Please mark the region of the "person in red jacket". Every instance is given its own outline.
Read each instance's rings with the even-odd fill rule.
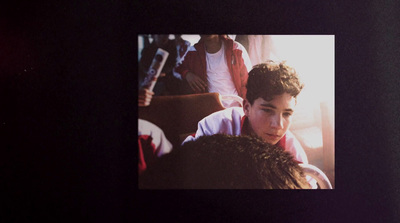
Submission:
[[[183,93],[188,94],[194,93],[217,92],[223,95],[236,95],[245,98],[246,92],[246,84],[248,76],[248,71],[251,70],[251,62],[245,48],[239,43],[232,40],[226,35],[200,35],[201,37],[198,43],[191,47],[184,58],[183,62],[176,68],[176,72],[182,76],[182,79],[187,81],[186,89],[183,89]],[[226,104],[228,108],[230,104]]]

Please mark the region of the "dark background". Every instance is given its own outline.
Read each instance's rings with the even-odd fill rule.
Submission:
[[[399,4],[394,1],[372,1],[361,4],[311,1],[293,4],[261,1],[252,3],[235,1],[201,1],[188,3],[177,1],[154,2],[148,1],[104,1],[53,3],[41,4],[20,1],[0,8],[1,130],[2,143],[0,183],[5,187],[1,220],[21,222],[44,221],[84,221],[105,222],[146,221],[170,219],[177,221],[231,221],[248,222],[256,221],[335,222],[347,220],[354,222],[396,222],[400,221],[399,172],[399,81]],[[137,191],[136,147],[137,121],[136,106],[137,34],[160,33],[178,33],[188,34],[211,33],[258,34],[322,34],[335,35],[335,129],[336,190],[328,191],[272,191],[256,190],[250,191],[212,190],[190,191]]]

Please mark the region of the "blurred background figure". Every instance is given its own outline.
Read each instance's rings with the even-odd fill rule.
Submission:
[[[174,95],[179,94],[179,88],[180,80],[173,76],[173,70],[177,63],[178,55],[175,40],[170,40],[168,35],[151,35],[153,40],[147,47],[144,43],[144,47],[141,53],[139,64],[139,84],[141,84],[146,76],[148,70],[152,62],[156,52],[159,47],[167,51],[169,55],[155,86],[153,90],[156,95]]]
[[[278,58],[275,56],[277,52],[273,44],[272,39],[270,35],[236,35],[235,40],[236,41],[240,43],[244,46],[248,53],[253,66],[260,63],[265,62],[268,60],[275,60]]]
[[[248,72],[251,68],[251,62],[245,49],[242,45],[233,40],[226,35],[220,35],[215,34],[211,35],[200,35],[201,39],[195,45],[190,48],[181,64],[176,68],[176,72],[180,74],[186,85],[183,91],[185,94],[212,92],[217,92],[222,95],[235,95],[244,98],[246,93],[245,85],[248,77]],[[237,102],[227,101],[223,103],[225,107],[235,106]]]
[[[156,162],[158,158],[172,151],[172,145],[169,141],[165,136],[163,131],[157,126],[152,123],[142,119],[138,119],[138,171],[139,175],[143,173],[148,167],[152,166]]]
[[[188,41],[184,39],[183,39],[181,34],[175,34],[175,40],[177,51],[177,62],[176,66],[173,71],[174,76],[179,79],[182,80],[182,78],[180,74],[176,72],[175,68],[180,64],[181,64],[185,56],[191,45],[192,44]]]
[[[191,45],[189,41],[183,39],[181,34],[175,34],[175,41],[178,53],[177,58],[177,63],[181,63],[188,50]]]
[[[159,127],[148,121],[140,119],[138,119],[138,171],[139,175],[143,173],[148,167],[153,165],[157,160],[160,157],[167,153],[171,152],[173,146],[166,137],[163,131]],[[149,89],[141,88],[138,93],[138,106],[141,107],[149,106],[154,92],[147,90]]]

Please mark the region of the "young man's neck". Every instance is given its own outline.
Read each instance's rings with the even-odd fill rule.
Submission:
[[[250,125],[249,121],[247,117],[245,117],[242,128],[243,128],[242,131],[243,134],[245,135],[252,136],[256,136],[256,135],[252,129]]]

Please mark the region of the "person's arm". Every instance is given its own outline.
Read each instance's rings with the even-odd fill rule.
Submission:
[[[200,121],[199,120],[198,127],[197,131],[193,134],[188,136],[182,143],[182,145],[190,141],[194,141],[198,138],[205,135],[212,135],[210,131],[209,130],[208,131],[209,127],[207,127],[207,124],[205,119],[204,119]]]
[[[229,134],[230,132],[220,129],[223,124],[223,118],[218,111],[214,113],[204,118],[200,121],[198,123],[198,127],[195,133],[191,135],[190,135],[183,141],[182,145],[187,142],[189,141],[193,141],[202,136],[207,135],[213,135],[218,133],[222,133]]]
[[[189,72],[190,68],[190,64],[194,59],[192,53],[188,52],[191,50],[189,50],[186,54],[182,61],[176,65],[175,70],[180,76],[181,74],[182,79],[185,79],[186,77],[187,72]]]
[[[200,137],[206,135],[222,134],[233,135],[241,135],[241,121],[244,114],[242,108],[229,108],[224,110],[215,112],[204,118],[198,123],[198,128],[195,134],[191,135],[186,138],[182,144],[186,143],[186,142],[195,140]]]
[[[248,73],[246,69],[246,66],[242,66],[241,70],[240,71],[240,80],[241,82],[240,95],[242,98],[246,98],[247,89],[246,86],[248,78]]]
[[[206,92],[207,88],[207,83],[201,79],[198,75],[191,71],[190,66],[191,68],[190,64],[193,63],[196,58],[193,58],[194,56],[193,52],[188,52],[184,58],[181,64],[178,65],[175,69],[176,72],[181,75],[182,79],[187,81],[188,84],[193,91],[197,93]]]
[[[246,68],[247,72],[250,72],[252,68],[252,63],[249,56],[247,51],[243,45],[239,43],[236,44],[238,44],[237,48],[241,51],[242,51],[241,57],[242,57],[244,64]]]
[[[196,92],[206,92],[207,90],[207,83],[204,81],[198,76],[192,72],[188,71],[186,75],[186,78],[185,78],[192,90]]]
[[[244,47],[242,47],[242,57],[244,61],[244,64],[247,70],[247,72],[250,72],[251,71],[253,66],[249,56],[248,53]]]
[[[246,96],[247,90],[246,85],[248,78],[248,71],[249,73],[252,68],[252,65],[248,54],[245,48],[239,43],[238,44],[238,49],[242,52],[241,56],[242,64],[241,62],[240,73],[240,78],[241,84],[240,89],[240,93],[239,93],[242,98],[245,98]]]

